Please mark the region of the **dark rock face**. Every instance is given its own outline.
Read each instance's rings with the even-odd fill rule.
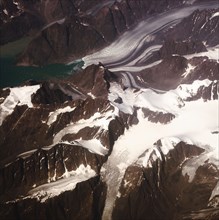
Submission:
[[[100,33],[98,33],[91,25],[87,26],[80,23],[77,18],[71,17],[65,21],[65,25],[55,24],[48,28],[42,31],[40,35],[31,42],[19,61],[19,65],[42,65],[54,62],[66,62],[66,56],[68,56],[73,60],[83,56],[86,54],[87,50],[92,51],[95,47],[100,48],[103,44],[104,40]],[[36,49],[36,45],[38,45],[41,49]],[[75,38],[76,39],[80,39],[80,42],[76,42]],[[74,52],[72,55],[72,51]]]
[[[3,0],[2,2],[1,0],[0,7],[0,19],[2,25],[3,23],[8,21],[12,15],[13,16],[14,16],[20,13],[21,13],[16,5],[17,4],[14,4],[12,0],[8,0],[8,1]]]
[[[2,136],[1,141],[1,146],[6,146],[3,148],[1,148],[1,157],[0,155],[1,160],[23,152],[38,148],[38,146],[47,145],[51,144],[51,139],[48,139],[46,129],[47,131],[47,125],[42,123],[43,119],[49,114],[49,108],[34,109],[30,109],[26,106],[17,106],[14,111],[7,119],[0,128]],[[19,123],[24,124],[28,126],[16,126],[20,124]],[[14,147],[15,142],[17,147],[15,149]],[[11,135],[14,135],[12,140]]]
[[[144,108],[142,110],[144,114],[145,117],[149,119],[148,120],[154,123],[158,123],[158,122],[163,124],[167,124],[168,123],[173,119],[175,118],[175,115],[174,115],[170,113],[154,112],[148,109]]]
[[[66,170],[70,172],[77,169],[81,164],[86,165],[84,166],[90,165],[90,167],[98,173],[100,168],[105,160],[106,159],[102,156],[94,154],[85,149],[80,146],[75,145],[73,146],[69,146],[64,144],[60,144],[45,150],[40,149],[29,155],[24,154],[19,157],[13,162],[4,167],[0,169],[1,183],[1,200],[13,200],[16,193],[18,195],[18,191],[25,193],[32,189],[32,185],[38,186],[50,182],[56,181],[60,179],[65,178],[65,174]]]
[[[0,40],[1,44],[4,44],[18,39],[24,36],[29,35],[33,35],[33,31],[38,32],[42,27],[64,18],[68,16],[74,15],[82,12],[83,13],[90,8],[95,7],[96,4],[100,2],[95,0],[89,1],[88,0],[84,1],[79,0],[75,1],[70,0],[53,0],[45,1],[33,0],[29,1],[23,0],[17,0],[16,2],[12,0],[3,0],[0,5],[0,14],[1,19],[0,21],[2,25],[1,30],[1,36]]]
[[[217,100],[218,98],[218,82],[216,81],[217,82],[212,82],[208,87],[202,86],[198,89],[198,91],[196,95],[192,97],[187,99],[187,101],[197,100],[202,98],[202,99],[206,101],[209,100]]]
[[[58,103],[60,104],[65,102],[68,101],[72,100],[71,96],[68,96],[68,95],[64,93],[58,88],[54,88],[54,84],[52,83],[44,83],[40,86],[42,87],[34,94],[32,98],[32,102],[36,104],[47,104]]]
[[[84,219],[91,219],[96,220],[101,219],[103,209],[106,190],[105,184],[100,181],[98,176],[91,179],[80,183],[76,187],[74,191],[64,192],[60,197],[55,197],[51,199],[45,203],[40,203],[35,199],[28,199],[22,200],[18,202],[13,203],[5,204],[0,208],[0,213],[1,219],[5,220],[14,219],[26,219],[24,220],[33,219],[40,219],[44,220],[55,219],[59,220],[62,219],[75,219],[79,220]]]
[[[79,71],[70,77],[66,80],[58,81],[45,82],[41,84],[41,88],[32,96],[32,103],[37,104],[54,104],[52,105],[62,104],[69,101],[85,100],[87,97],[105,99],[108,94],[109,82],[114,80],[115,78],[114,74],[109,71],[100,65],[96,66],[97,65],[92,65],[88,67],[83,71]]]
[[[16,1],[10,0],[3,0],[0,4],[0,13],[1,31],[0,44],[2,45],[12,41],[18,40],[18,39],[27,35],[35,33],[37,31],[43,26],[44,22],[42,16],[41,18],[37,12],[38,11],[33,10],[34,7],[28,8],[25,7],[25,1],[20,0]],[[36,2],[37,1],[29,1],[29,7],[32,3],[32,7]]]
[[[167,40],[169,41],[165,41],[161,49],[160,50],[160,54],[161,58],[169,57],[174,54],[175,55],[184,55],[191,54],[208,51],[202,42],[192,41],[183,41],[179,42],[172,40]]]
[[[31,98],[35,108],[29,108],[26,105],[16,106],[12,114],[6,118],[0,128],[1,133],[1,150],[0,189],[0,199],[1,203],[0,214],[1,219],[51,219],[55,215],[57,219],[95,219],[101,219],[102,213],[104,206],[106,191],[105,183],[101,182],[98,176],[78,183],[74,190],[67,191],[43,203],[40,202],[36,199],[21,199],[21,195],[28,195],[29,191],[48,182],[54,183],[66,178],[66,172],[76,171],[81,165],[88,166],[98,175],[102,164],[107,160],[107,155],[102,155],[96,154],[75,141],[77,139],[90,140],[92,136],[97,139],[111,152],[114,143],[125,130],[124,124],[133,121],[124,115],[124,119],[117,118],[110,120],[107,131],[99,127],[91,127],[87,126],[72,134],[67,133],[63,136],[61,141],[68,141],[68,144],[61,143],[54,145],[52,140],[54,136],[71,123],[76,124],[81,120],[88,120],[96,114],[103,114],[115,110],[106,99],[111,73],[100,66],[91,66],[84,70],[83,77],[80,75],[75,75],[64,81],[51,81],[42,83],[40,88]],[[57,120],[48,124],[48,117],[58,109],[67,107],[72,109],[57,115]],[[10,90],[2,90],[1,94],[4,99],[10,94]],[[95,99],[86,94],[90,92],[96,96]],[[4,202],[13,200],[16,196],[19,200],[7,203]],[[24,123],[28,126],[19,126]],[[84,80],[85,76],[87,80],[88,84]],[[102,93],[96,88],[102,89]],[[16,142],[16,148],[13,147]],[[14,127],[10,128],[13,123]]]
[[[83,118],[88,119],[97,112],[103,112],[112,109],[108,101],[104,100],[103,97],[106,97],[107,89],[107,83],[104,79],[104,69],[97,66],[93,66],[86,69],[84,73],[88,81],[92,82],[92,84],[88,84],[84,87],[84,78],[77,75],[73,77],[67,82],[52,82],[52,81],[43,83],[38,91],[32,95],[32,102],[36,108],[29,108],[25,105],[21,106],[16,106],[12,114],[7,117],[0,129],[2,137],[0,143],[5,148],[1,148],[1,159],[21,153],[22,151],[35,149],[52,144],[51,134],[54,132],[57,133],[69,123],[75,123]],[[71,111],[58,115],[58,121],[55,121],[50,127],[46,124],[49,114],[59,108],[63,108],[67,106],[72,107]],[[91,99],[87,93],[92,92],[94,96],[99,96],[101,99]],[[9,95],[8,90],[4,90],[2,93],[3,97]],[[20,128],[17,123],[24,124],[28,125]],[[14,148],[15,139],[17,144],[16,151],[12,148]],[[11,135],[13,135],[13,139],[10,139]],[[11,127],[12,123],[16,126]],[[100,87],[103,91],[99,91]],[[85,111],[87,115],[83,115]],[[21,134],[26,134],[25,136]],[[108,138],[106,137],[102,139]]]
[[[194,81],[195,80],[201,80],[208,79],[213,81],[216,80],[216,81],[219,80],[218,69],[219,71],[219,64],[216,62],[212,60],[205,58],[194,58],[189,61],[189,63],[192,65],[196,66],[196,67],[186,78],[183,82],[186,83],[190,83]]]
[[[1,28],[0,43],[2,45],[16,40],[29,34],[36,32],[43,24],[44,23],[35,16],[27,13],[22,13],[22,14],[14,18],[13,17],[13,22],[3,24]]]
[[[71,80],[76,86],[77,84],[77,89],[84,92],[84,94],[90,94],[94,96],[95,97],[100,97],[105,98],[107,97],[109,84],[108,79],[109,81],[112,77],[111,78],[111,73],[105,69],[104,68],[104,67],[100,65],[96,66],[97,65],[91,65],[84,70],[83,73],[79,72],[70,78],[70,82]]]
[[[2,99],[0,100],[0,104],[4,102],[5,98],[10,94],[10,90],[8,89],[6,89],[2,90],[4,89],[0,89],[0,95]]]
[[[107,159],[107,154],[111,153],[114,143],[124,132],[131,125],[136,123],[136,113],[132,115],[127,115],[121,112],[109,122],[108,131],[96,126],[92,127],[86,126],[76,132],[63,135],[61,141],[66,141],[70,144],[60,143],[54,145],[52,140],[54,136],[64,129],[70,124],[74,125],[82,120],[88,120],[96,114],[104,114],[109,111],[113,111],[114,107],[106,100],[109,86],[109,82],[115,80],[115,75],[102,67],[93,65],[84,70],[82,73],[74,75],[63,81],[55,81],[43,82],[38,90],[32,95],[31,99],[34,107],[29,109],[27,105],[16,106],[13,112],[3,122],[0,128],[1,133],[1,148],[0,189],[0,199],[1,203],[0,214],[1,219],[52,219],[50,218],[60,219],[101,219],[105,201],[106,191],[106,185],[99,179],[98,175],[103,164]],[[66,172],[76,171],[81,165],[88,166],[96,172],[97,176],[82,182],[78,183],[74,190],[66,191],[55,197],[49,198],[46,202],[42,203],[36,198],[32,198],[28,197],[29,192],[34,189],[48,183],[55,183],[66,179]],[[88,140],[92,139],[91,137],[100,141],[108,149],[108,153],[105,155],[96,154],[75,141],[79,139]],[[57,119],[49,124],[48,119],[57,110],[67,107],[72,109],[57,115]],[[1,94],[4,99],[10,95],[10,90],[2,90]],[[14,202],[15,197],[19,199]],[[22,198],[22,196],[27,196],[27,198]],[[92,99],[91,96],[97,96]],[[16,148],[13,147],[16,142]]]
[[[190,39],[194,41],[205,41],[207,45],[212,46],[218,45],[219,41],[217,35],[219,31],[219,18],[218,16],[213,18],[211,18],[212,14],[212,12],[217,12],[217,10],[213,9],[211,10],[203,10],[201,11],[197,10],[188,17],[184,19],[175,27],[171,30],[171,29],[166,33],[166,37],[169,38],[176,40],[183,40]]]
[[[176,56],[172,56],[168,58],[166,58],[159,64],[154,67],[143,70],[140,73],[140,77],[148,84],[153,88],[165,90],[173,89],[177,87],[180,83],[181,81],[181,77],[187,66],[187,62],[189,62],[184,57]]]
[[[163,58],[161,62],[153,67],[142,70],[139,74],[140,78],[136,77],[136,74],[132,74],[138,84],[146,88],[150,87],[163,90],[167,90],[174,89],[181,84],[192,84],[196,80],[205,80],[207,79],[213,81],[215,80],[213,87],[210,86],[208,90],[204,87],[200,89],[198,97],[202,97],[209,100],[211,95],[217,99],[216,88],[214,88],[216,86],[219,79],[219,73],[218,75],[219,66],[218,62],[207,57],[194,57],[190,59],[186,59],[185,57],[177,55],[171,55],[175,53],[173,47],[170,47],[167,51],[166,46],[163,46],[159,53],[162,54]],[[185,43],[186,47],[182,46],[182,51],[177,53],[182,53],[183,56],[183,51],[188,52],[187,43]],[[186,71],[188,71],[189,66],[192,68],[188,74],[184,75]],[[210,88],[212,88],[212,93],[210,92]],[[183,45],[182,41],[179,45]],[[171,44],[176,44],[172,42]]]
[[[213,177],[219,170],[212,168],[210,163],[198,168],[196,175],[192,182],[193,183],[188,182],[187,177],[182,175],[182,165],[184,160],[200,154],[203,150],[194,146],[190,146],[180,142],[174,149],[169,152],[166,156],[161,153],[162,160],[160,159],[154,160],[153,153],[149,159],[153,163],[152,167],[143,167],[136,165],[131,166],[127,169],[120,188],[120,197],[117,197],[112,219],[143,219],[147,216],[148,219],[178,219],[176,216],[182,216],[179,219],[183,219],[184,213],[189,212],[189,210],[199,210],[207,208],[209,196],[217,181]],[[204,188],[206,189],[200,193],[199,189]],[[219,214],[215,209],[217,218]]]

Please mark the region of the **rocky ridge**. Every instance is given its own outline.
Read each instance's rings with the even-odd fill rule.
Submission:
[[[218,50],[216,38],[217,29],[213,29],[210,36],[198,31],[203,23],[194,22],[204,15],[202,21],[206,21],[206,32],[218,25],[217,10],[194,11],[195,12],[175,26],[168,29],[166,37],[158,51],[157,55],[147,61],[140,71],[126,71],[124,62],[120,71],[115,71],[106,63],[90,66],[70,77],[62,80],[52,80],[40,83],[35,82],[19,87],[1,89],[0,94],[1,125],[0,130],[0,200],[1,204],[0,213],[1,219],[125,219],[217,219],[219,215],[218,190],[218,129],[217,118],[219,69],[216,54]],[[181,39],[168,37],[169,32],[179,34],[184,22],[189,23],[195,14],[196,18],[192,20],[195,31],[190,40],[187,31]],[[108,15],[109,7],[105,7],[99,12],[95,10],[95,14],[103,17],[102,13]],[[112,5],[123,5],[123,0]],[[150,62],[159,60],[151,66],[147,66]],[[136,13],[140,10],[136,4]],[[141,20],[141,12],[137,15]],[[63,45],[55,45],[61,49]]]
[[[98,50],[111,43],[123,33],[130,28],[140,20],[147,16],[159,13],[170,7],[175,7],[181,4],[184,1],[177,1],[173,0],[169,2],[163,1],[160,2],[146,1],[121,0],[123,1],[101,1],[99,9],[97,11],[95,7],[91,7],[91,12],[84,10],[83,5],[89,5],[87,0],[75,7],[76,3],[70,3],[78,10],[71,10],[71,13],[65,11],[68,10],[63,6],[64,10],[63,14],[66,15],[61,19],[56,17],[56,21],[52,21],[49,25],[45,25],[45,28],[35,37],[21,56],[19,57],[18,62],[19,65],[44,65],[56,62],[68,62],[68,61],[80,58],[88,54]],[[70,4],[65,1],[61,4]],[[94,5],[97,3],[92,1]],[[44,13],[46,13],[46,8]]]

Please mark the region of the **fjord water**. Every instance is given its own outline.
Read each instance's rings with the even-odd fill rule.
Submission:
[[[31,39],[27,37],[21,39],[11,43],[1,46],[0,51],[0,88],[17,86],[22,83],[29,80],[45,80],[53,78],[62,78],[68,76],[72,74],[83,66],[83,61],[78,60],[74,62],[69,65],[61,64],[53,64],[41,67],[34,67],[16,66],[16,56],[23,51],[23,50],[30,41]]]

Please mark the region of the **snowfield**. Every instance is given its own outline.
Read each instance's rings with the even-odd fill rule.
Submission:
[[[150,154],[154,149],[154,143],[160,139],[161,139],[163,145],[161,149],[165,155],[180,141],[200,147],[206,150],[204,153],[194,159],[188,160],[188,161],[183,168],[183,174],[189,176],[189,181],[192,181],[198,167],[205,163],[207,159],[215,164],[216,164],[219,169],[219,150],[218,143],[219,143],[218,134],[213,133],[219,130],[218,100],[205,101],[202,99],[190,102],[184,101],[184,105],[178,106],[176,113],[176,117],[169,123],[164,125],[159,123],[151,123],[146,117],[145,119],[142,110],[138,110],[138,115],[139,123],[126,130],[125,134],[120,137],[115,144],[112,152],[102,170],[102,179],[107,182],[108,187],[106,203],[103,215],[103,219],[110,219],[112,212],[114,203],[116,198],[119,193],[119,187],[127,167],[137,161],[143,166],[151,166],[148,162]],[[209,80],[201,82],[197,81],[187,87],[182,85],[180,89],[170,91],[165,94],[159,94],[159,96],[165,95],[165,99],[160,99],[159,97],[151,99],[162,107],[165,107],[165,100],[168,106],[172,104],[172,109],[176,109],[175,102],[178,98],[171,95],[167,96],[168,94],[177,93],[182,96],[182,100],[191,95],[191,91],[197,91],[197,87],[204,84],[209,85]],[[128,99],[122,107],[120,106],[120,110],[129,109],[126,105],[132,103],[136,104],[136,102],[130,102],[131,98],[131,94],[127,94]],[[119,93],[119,95],[125,99],[123,94],[116,88],[114,92]],[[147,153],[143,158],[139,158],[147,149]],[[113,95],[109,95],[110,100]],[[136,93],[132,95],[136,97]],[[148,97],[146,100],[150,100]]]

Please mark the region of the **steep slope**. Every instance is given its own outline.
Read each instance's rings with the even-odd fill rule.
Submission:
[[[63,23],[66,17],[80,13],[84,13],[89,10],[94,11],[99,3],[100,7],[106,2],[103,0],[99,1],[95,0],[90,1],[88,0],[73,0],[45,0],[47,1],[33,0],[26,1],[24,0],[2,0],[0,3],[0,12],[1,32],[0,45],[4,44],[18,39],[27,35],[35,36],[40,31],[51,26],[56,23],[61,24]]]
[[[108,38],[108,43],[115,40],[112,44],[97,52],[87,55],[88,51],[80,52],[85,64],[84,69],[69,77],[61,80],[51,80],[44,82],[30,82],[20,87],[0,89],[0,219],[86,219],[157,220],[204,219],[215,220],[219,218],[219,153],[218,142],[219,128],[218,99],[219,93],[218,32],[219,16],[216,2],[201,3],[169,10],[154,17],[147,18],[134,28],[122,34],[126,29],[119,29],[121,36],[117,41],[111,25],[106,28],[110,13],[120,13],[122,6],[132,12],[125,17],[131,25],[145,15],[144,7],[150,7],[152,14],[156,3],[137,1],[135,5],[132,1],[119,1],[114,4],[110,1],[85,8],[86,15],[97,19],[95,24]],[[41,33],[50,34],[50,40],[62,35],[56,28],[63,29],[63,24],[53,24]],[[86,25],[81,29],[81,23],[74,17],[69,24],[74,21],[75,36],[82,36],[91,30]],[[59,57],[63,58],[65,52],[70,54],[72,48],[65,47],[66,40],[57,46],[55,39],[56,51],[63,50]],[[31,62],[38,59],[40,63],[47,51],[43,55],[40,48]],[[33,44],[42,47],[40,35]],[[173,2],[166,1],[160,9]],[[84,48],[72,41],[79,50]],[[122,27],[122,23],[113,23],[118,27]],[[55,59],[52,54],[46,61]],[[78,40],[86,41],[86,37]]]
[[[169,1],[153,1],[149,0],[145,1],[122,0],[118,1],[114,1],[104,0],[95,7],[90,10],[72,14],[66,13],[63,22],[54,22],[47,26],[42,31],[30,44],[18,60],[18,65],[45,65],[49,63],[60,62],[68,62],[72,60],[78,59],[88,54],[98,50],[111,43],[125,31],[129,29],[140,20],[148,16],[163,12],[168,8],[177,6],[183,4],[183,1],[177,1],[173,0]]]

